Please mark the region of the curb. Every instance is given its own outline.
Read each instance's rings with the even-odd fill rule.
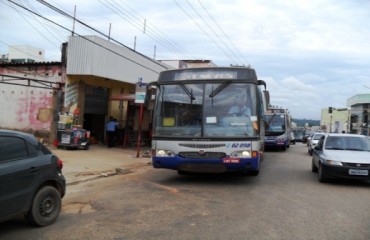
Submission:
[[[78,179],[74,180],[70,181],[72,182],[68,182],[68,176],[64,175],[66,179],[66,182],[67,186],[70,185],[76,185],[80,183],[95,180],[101,178],[109,177],[119,175],[123,175],[132,173],[135,171],[131,170],[131,169],[135,169],[140,167],[144,167],[150,165],[149,163],[145,163],[141,164],[137,164],[132,166],[132,168],[130,169],[126,168],[116,168],[111,170],[107,170],[88,175],[83,176],[84,172],[77,173],[72,177]]]

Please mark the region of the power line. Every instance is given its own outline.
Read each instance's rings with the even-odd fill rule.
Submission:
[[[134,27],[139,30],[143,30],[143,33],[156,41],[161,45],[175,54],[181,57],[181,55],[189,55],[182,48],[167,36],[162,37],[163,33],[158,34],[156,29],[151,27],[151,25],[147,24],[145,18],[144,18],[134,10],[126,4],[121,1],[122,5],[126,5],[126,8],[121,5],[115,1],[111,0],[111,2],[107,1],[103,1],[99,0],[99,2],[108,8],[113,12],[130,23]],[[132,13],[132,12],[136,12],[136,15]],[[129,7],[129,10],[125,9]],[[140,15],[141,19],[138,17]]]
[[[175,0],[172,1],[185,13],[186,17],[187,16],[194,22],[203,33],[207,35],[218,48],[231,60],[234,61],[234,59],[219,45],[213,38],[213,37],[208,34],[208,32],[203,29],[202,26],[200,26],[198,22],[196,22],[184,8]]]
[[[160,73],[158,71],[150,68],[142,64],[127,57],[108,48],[98,43],[91,40],[84,36],[74,33],[78,36],[106,50],[123,58],[151,71],[156,73]],[[71,33],[72,33],[72,31],[61,25],[39,14],[11,0],[7,0],[10,2],[25,10],[30,12],[43,19],[48,21],[65,30]],[[160,64],[155,61],[152,62],[159,64],[158,65]]]
[[[212,32],[221,42],[236,58],[233,58],[234,61],[238,59],[238,55],[237,57],[234,52],[223,40],[212,27],[202,16],[194,7],[188,0],[185,0],[192,9],[204,23]]]
[[[168,41],[172,44],[176,46],[180,51],[181,52],[185,53],[185,55],[189,55],[190,54],[185,52],[187,51],[183,48],[168,36],[164,33],[158,28],[153,25],[153,27],[148,21],[147,25],[147,29],[151,30],[151,28],[153,28],[153,32],[158,32],[158,34],[163,36],[161,39]],[[132,13],[131,12],[135,13],[135,15],[131,14],[134,16],[136,15],[141,17],[141,20],[145,20],[145,17],[142,16],[136,11],[132,8],[130,8],[128,4],[127,4],[122,0],[118,0],[129,9],[128,13]]]
[[[31,14],[29,15],[32,16],[34,20],[36,20],[40,25],[42,27],[50,34],[59,41],[64,41],[60,39],[64,39],[65,36],[62,34],[55,28],[52,25],[48,24],[42,24],[40,20],[36,17]],[[26,1],[26,2],[29,7],[29,8],[38,13],[39,13],[33,5],[27,0]],[[57,35],[59,36],[56,36]]]
[[[223,34],[226,39],[228,40],[231,45],[240,56],[247,64],[248,62],[243,55],[239,50],[234,44],[228,36],[220,26],[209,12],[206,7],[202,4],[200,0],[198,0],[198,2],[202,7],[203,9],[211,19],[213,22]]]

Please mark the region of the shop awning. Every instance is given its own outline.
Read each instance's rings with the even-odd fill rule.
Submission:
[[[135,94],[117,94],[119,95],[114,95],[110,97],[110,100],[115,101],[135,101]]]

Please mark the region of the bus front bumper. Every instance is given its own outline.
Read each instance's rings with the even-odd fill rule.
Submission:
[[[152,157],[152,163],[154,168],[164,168],[177,170],[191,172],[217,173],[237,171],[255,171],[259,170],[260,164],[260,157],[252,158],[236,158],[226,157],[222,159],[187,159],[176,156],[174,157]]]

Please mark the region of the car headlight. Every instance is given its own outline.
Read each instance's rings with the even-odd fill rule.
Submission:
[[[326,164],[328,165],[339,166],[343,166],[341,162],[339,161],[330,160],[326,160]]]
[[[156,156],[161,157],[174,157],[175,155],[172,151],[168,150],[164,150],[160,149],[162,150],[156,150]]]

